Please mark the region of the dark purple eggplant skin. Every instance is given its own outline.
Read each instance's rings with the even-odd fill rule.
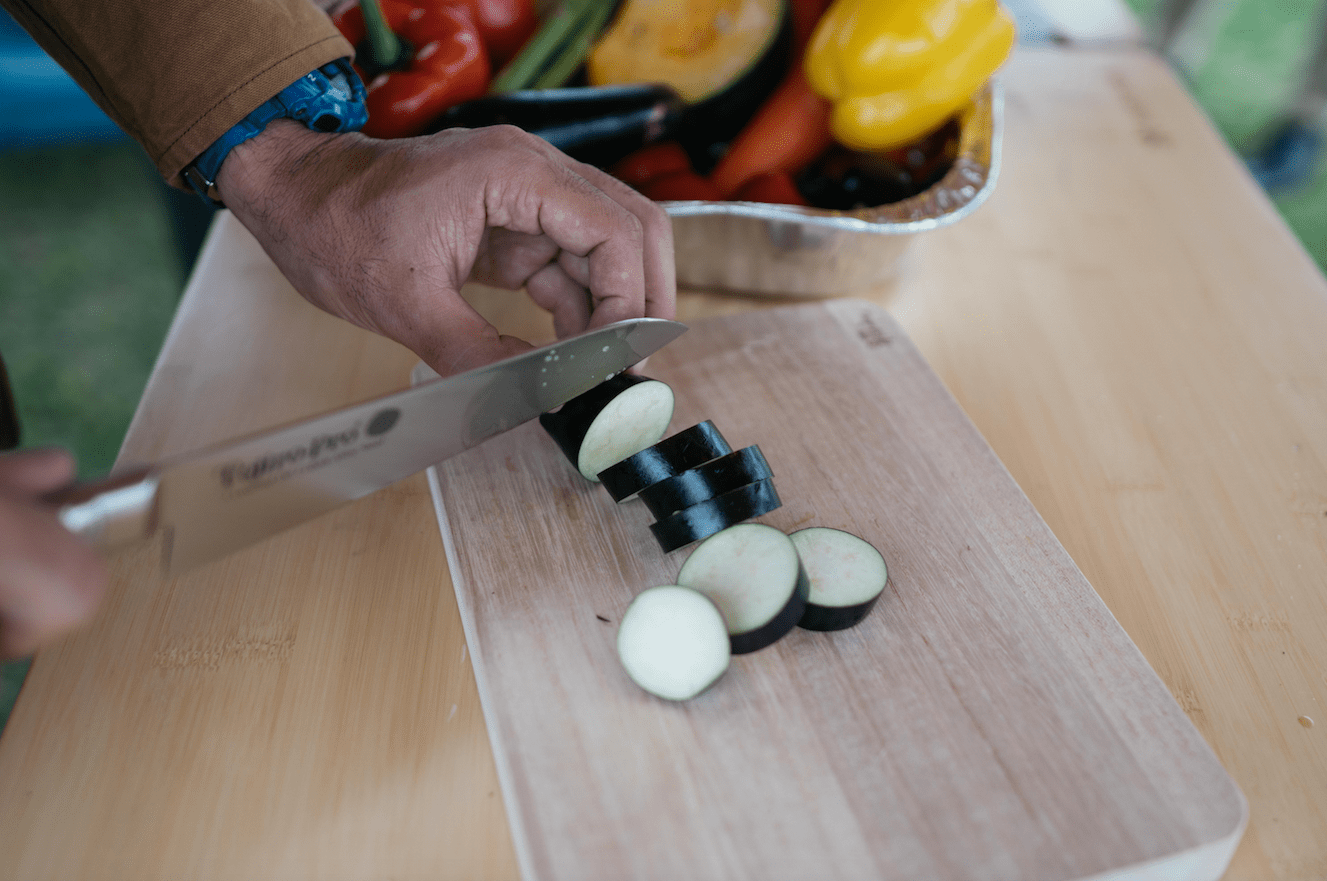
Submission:
[[[597,475],[605,488],[616,502],[622,502],[634,497],[640,490],[694,467],[732,452],[731,446],[711,421],[707,420],[659,441],[654,445],[614,465]]]
[[[639,496],[656,519],[663,519],[678,511],[712,499],[726,492],[758,481],[773,478],[773,473],[758,446],[754,445],[714,459],[659,481],[640,490]]]
[[[619,373],[564,404],[557,411],[540,414],[539,420],[541,425],[557,444],[574,468],[578,468],[580,448],[588,431],[594,420],[610,402],[625,390],[637,384],[654,380],[636,374]]]
[[[677,512],[662,520],[650,525],[651,532],[666,553],[703,539],[736,524],[762,515],[780,507],[782,503],[771,478],[748,484]]]
[[[735,655],[750,653],[768,647],[793,630],[805,615],[806,603],[810,588],[809,579],[804,567],[799,562],[799,570],[796,583],[788,602],[776,616],[764,625],[753,630],[738,634],[730,634],[730,652]]]
[[[542,90],[530,89],[479,98],[450,107],[430,128],[430,132],[459,127],[472,128],[503,124],[513,125],[540,137],[577,160],[601,167],[606,167],[644,146],[672,136],[683,118],[687,105],[673,89],[660,83],[574,87]]]
[[[804,629],[821,632],[831,632],[850,628],[858,624],[867,617],[878,601],[880,593],[863,603],[846,606],[824,606],[808,602],[801,618],[798,622],[798,626]]]
[[[908,149],[875,154],[858,153],[841,146],[831,147],[798,175],[794,183],[802,196],[815,207],[843,211],[880,206],[895,203],[922,193],[940,181],[952,166],[957,153],[960,131],[957,121],[950,121]]]

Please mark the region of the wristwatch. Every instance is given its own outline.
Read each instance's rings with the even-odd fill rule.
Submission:
[[[347,58],[342,58],[309,72],[260,106],[224,134],[184,169],[183,176],[190,186],[205,202],[224,208],[215,186],[216,177],[223,162],[234,147],[257,135],[274,119],[289,118],[302,122],[311,130],[330,133],[360,130],[367,120],[364,85]]]

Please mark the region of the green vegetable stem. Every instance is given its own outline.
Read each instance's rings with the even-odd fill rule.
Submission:
[[[371,67],[377,70],[391,70],[399,65],[407,51],[406,46],[389,27],[376,0],[360,0],[360,5],[366,29]]]
[[[563,85],[585,59],[599,33],[607,23],[616,7],[616,0],[567,0],[540,27],[536,34],[514,59],[497,76],[489,88],[492,95],[532,88],[553,88]]]

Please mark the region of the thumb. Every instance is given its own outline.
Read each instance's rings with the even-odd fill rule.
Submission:
[[[61,526],[54,512],[37,502],[0,497],[0,657],[16,657],[32,653],[42,643],[88,619],[105,589],[109,575],[100,556]]]

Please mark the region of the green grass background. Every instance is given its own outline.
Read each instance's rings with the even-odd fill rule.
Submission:
[[[1198,8],[1173,46],[1172,61],[1197,101],[1236,151],[1246,155],[1257,151],[1284,110],[1294,102],[1319,28],[1327,27],[1327,7],[1322,0],[1210,0]],[[1320,161],[1312,181],[1292,191],[1268,194],[1319,266],[1327,270],[1327,161]],[[1157,11],[1158,0],[1126,0],[1145,25]]]
[[[0,349],[9,367],[25,430],[25,445],[60,444],[76,452],[84,477],[103,473],[113,461],[170,321],[187,272],[175,242],[163,189],[135,144],[108,144],[0,153]],[[1211,0],[1176,45],[1175,64],[1201,105],[1237,151],[1256,150],[1265,129],[1293,98],[1324,0]],[[1310,184],[1292,193],[1274,194],[1274,201],[1319,265],[1327,269],[1327,163],[1322,163]],[[0,666],[0,727],[4,724],[28,665],[21,661]],[[1157,0],[1127,0],[1145,22],[1154,12]]]
[[[134,142],[0,152],[0,346],[18,405],[25,446],[59,445],[74,451],[84,478],[102,474],[111,466],[163,340],[184,284],[185,268],[173,232],[162,187],[150,163]],[[26,660],[0,665],[0,727],[4,726],[28,667]]]
[[[58,444],[76,450],[83,477],[105,472],[113,462],[178,300],[184,273],[154,171],[137,146],[127,141],[120,144],[0,153],[0,282],[0,345],[20,411],[24,446]]]

